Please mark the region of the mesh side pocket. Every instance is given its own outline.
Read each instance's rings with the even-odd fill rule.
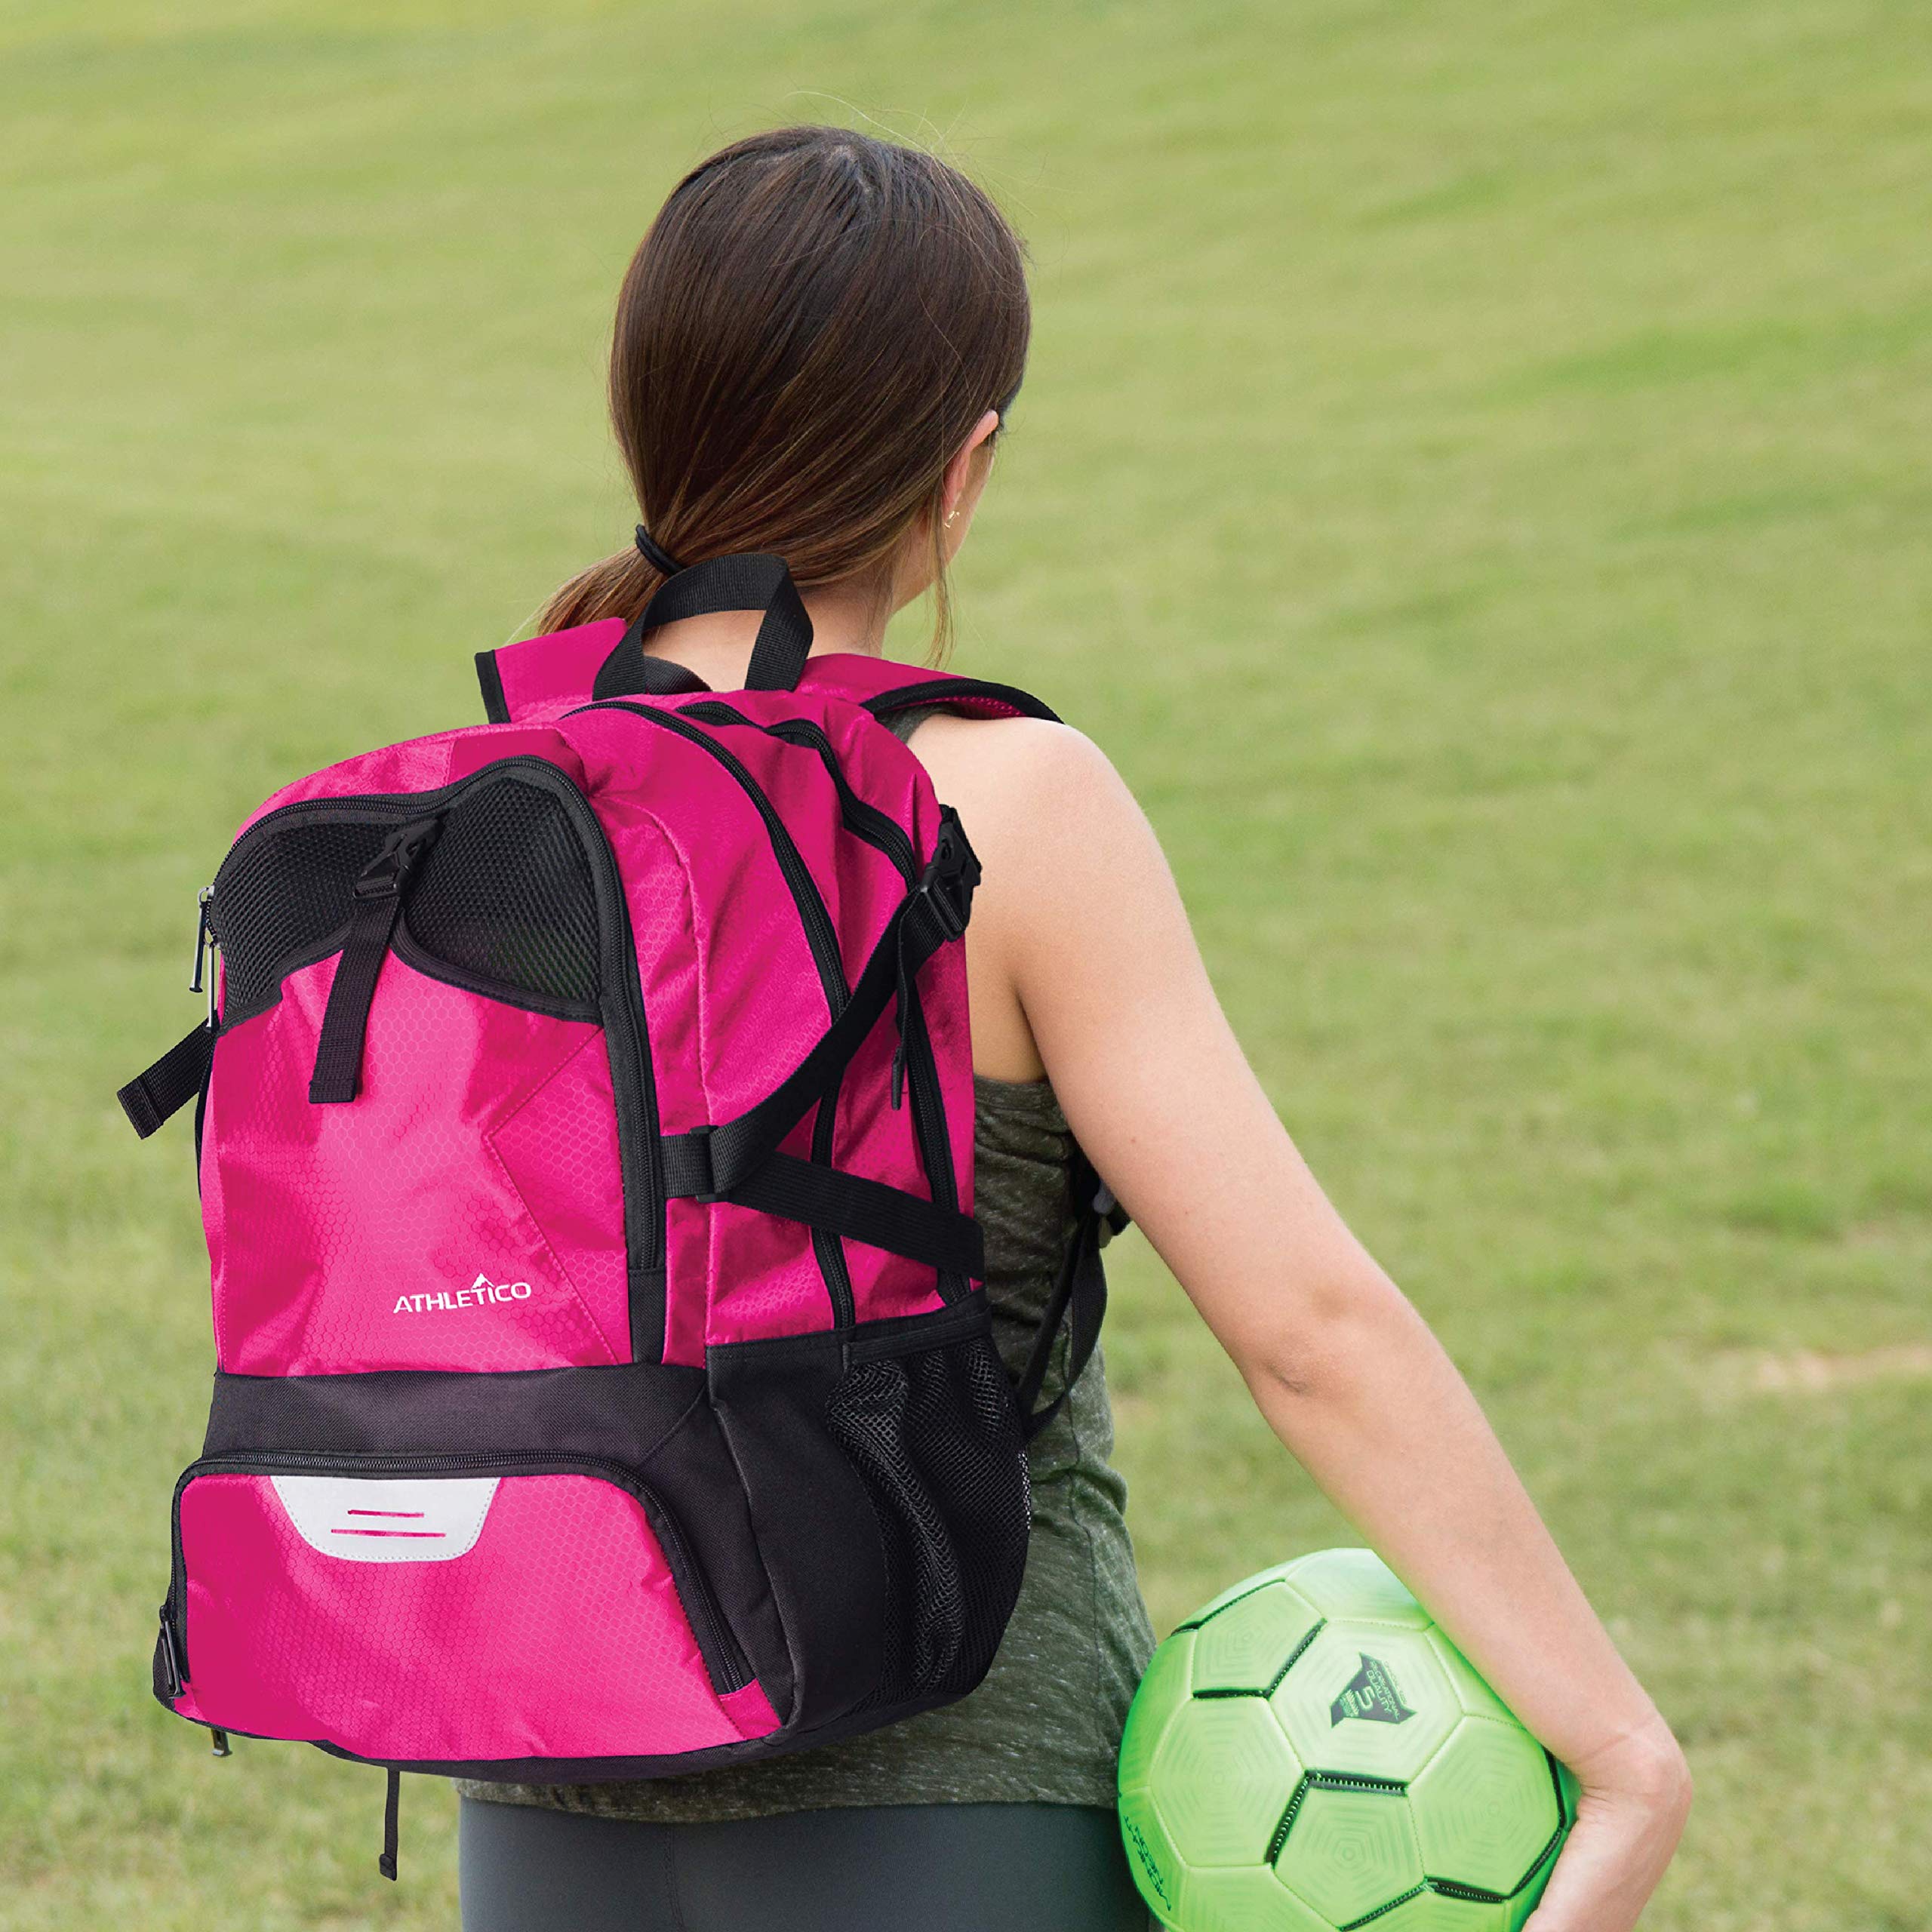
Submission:
[[[965,1694],[984,1676],[1010,1616],[1023,1571],[1031,1509],[1026,1463],[1008,1383],[991,1342],[981,1335],[926,1350],[857,1362],[841,1377],[825,1407],[826,1427],[860,1475],[877,1517],[884,1552],[887,1587],[884,1656],[879,1685],[866,1704],[891,1704]]]
[[[595,890],[588,862],[568,814],[558,798],[540,787],[508,779],[479,790],[447,812],[441,832],[408,897],[404,917],[411,936],[427,955],[472,977],[561,1002],[589,1006],[598,996],[599,963]]]

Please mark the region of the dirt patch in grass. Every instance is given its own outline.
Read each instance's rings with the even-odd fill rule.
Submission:
[[[1825,1394],[1866,1383],[1932,1379],[1932,1343],[1897,1343],[1849,1354],[1801,1349],[1775,1352],[1740,1351],[1720,1358],[1721,1385],[1742,1392],[1757,1394]]]

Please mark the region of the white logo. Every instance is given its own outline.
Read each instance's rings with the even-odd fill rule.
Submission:
[[[463,1290],[400,1295],[397,1299],[392,1313],[414,1313],[450,1310],[528,1299],[533,1291],[527,1280],[500,1284],[491,1283],[485,1275],[479,1272],[470,1287]]]

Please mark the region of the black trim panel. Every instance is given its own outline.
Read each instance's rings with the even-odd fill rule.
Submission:
[[[475,655],[475,664],[486,718],[491,724],[506,725],[513,722],[504,693],[495,650],[477,652]]]

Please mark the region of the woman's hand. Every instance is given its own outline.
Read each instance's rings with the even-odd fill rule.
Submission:
[[[1527,1922],[1524,1932],[1629,1932],[1656,1887],[1681,1838],[1691,1800],[1692,1780],[1682,1752],[1660,1718],[1651,1730],[1609,1745],[1589,1765],[1574,1767],[1581,1782],[1577,1820],[1537,1909]]]

